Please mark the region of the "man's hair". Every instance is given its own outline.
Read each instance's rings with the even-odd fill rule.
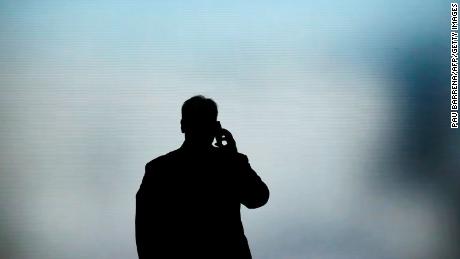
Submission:
[[[218,110],[217,105],[212,99],[204,97],[203,95],[196,95],[185,101],[182,107],[182,120],[186,121],[191,122],[198,120],[217,120]]]

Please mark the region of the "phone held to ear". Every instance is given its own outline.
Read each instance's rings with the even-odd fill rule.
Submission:
[[[215,146],[224,150],[230,152],[237,152],[236,144],[234,139],[233,138],[231,133],[226,129],[222,128],[220,121],[217,121],[216,127],[215,138],[216,139]]]
[[[223,141],[222,135],[223,137],[222,130],[222,129],[220,121],[217,121],[217,126],[215,140],[216,138],[216,146],[221,147],[223,146],[222,139]]]

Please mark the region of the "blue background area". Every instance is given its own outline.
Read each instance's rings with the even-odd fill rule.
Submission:
[[[271,188],[271,199],[265,207],[255,210],[241,209],[246,232],[254,258],[458,258],[460,204],[459,179],[459,133],[449,127],[450,2],[446,1],[391,1],[78,1],[0,1],[0,258],[136,258],[134,231],[135,194],[142,178],[145,162],[181,146],[183,138],[180,129],[180,105],[194,94],[203,94],[214,99],[219,104],[219,121],[234,134],[240,152],[247,154],[253,167]]]

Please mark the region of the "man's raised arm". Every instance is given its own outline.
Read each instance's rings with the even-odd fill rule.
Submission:
[[[250,166],[247,156],[239,153],[237,155],[237,169],[239,176],[239,187],[238,191],[240,202],[248,208],[252,209],[260,207],[266,204],[269,198],[269,190],[267,186]]]

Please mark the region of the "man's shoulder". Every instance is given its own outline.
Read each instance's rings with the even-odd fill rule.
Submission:
[[[151,160],[147,163],[146,162],[145,168],[147,169],[155,167],[159,167],[173,163],[177,160],[179,154],[179,150],[177,149],[162,155],[161,155]]]
[[[224,159],[236,162],[246,162],[248,161],[248,157],[245,154],[237,152],[230,152],[222,150],[221,150],[217,148],[216,151],[217,154]]]

